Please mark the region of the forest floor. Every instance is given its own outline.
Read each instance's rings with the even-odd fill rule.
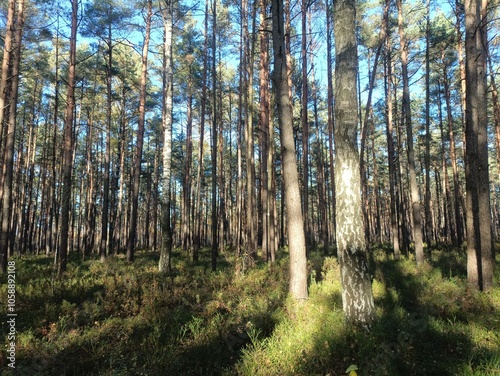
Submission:
[[[417,269],[412,257],[396,261],[390,259],[382,246],[372,252],[373,285],[378,318],[369,333],[344,325],[338,264],[335,256],[325,256],[321,250],[312,251],[309,258],[310,278],[310,299],[300,305],[287,298],[288,258],[286,251],[281,251],[275,265],[270,266],[263,262],[235,277],[231,251],[221,254],[218,272],[210,272],[210,250],[204,250],[197,265],[189,261],[189,255],[176,251],[173,255],[174,272],[170,277],[157,273],[158,254],[140,251],[132,265],[120,257],[111,257],[104,263],[94,260],[83,261],[73,255],[64,278],[53,278],[53,259],[45,257],[16,257],[16,371],[8,367],[6,347],[0,357],[0,375],[204,375],[345,375],[349,366],[357,366],[359,375],[500,375],[500,259],[498,255],[494,290],[483,294],[467,290],[466,282],[466,259],[464,251],[444,247],[433,251],[425,267]],[[0,293],[2,323],[6,330],[7,304],[7,285],[3,276]]]

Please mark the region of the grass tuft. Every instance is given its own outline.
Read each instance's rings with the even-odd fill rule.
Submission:
[[[486,294],[468,290],[464,269],[466,260],[462,250],[434,249],[428,264],[419,269],[411,259],[391,260],[386,246],[381,245],[372,254],[370,266],[373,273],[373,288],[378,316],[369,333],[346,325],[343,317],[339,266],[336,257],[329,257],[320,249],[311,251],[309,261],[309,300],[299,303],[287,298],[288,263],[287,252],[281,251],[275,266],[260,262],[243,274],[235,275],[230,252],[223,253],[220,271],[210,272],[210,249],[202,250],[199,263],[193,264],[186,253],[174,252],[174,274],[164,275],[157,273],[158,254],[138,252],[136,263],[131,264],[118,257],[110,257],[106,261],[70,259],[68,273],[62,278],[54,278],[52,260],[43,256],[16,258],[17,284],[17,353],[15,374],[1,363],[1,375],[249,375],[344,375],[347,369],[356,366],[358,375],[500,375],[500,274],[497,266],[495,277],[495,288]],[[0,286],[0,299],[6,300],[6,283]],[[0,314],[7,315],[3,304]]]

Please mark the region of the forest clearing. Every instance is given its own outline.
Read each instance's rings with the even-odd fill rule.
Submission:
[[[370,332],[346,326],[342,308],[339,266],[336,257],[317,250],[311,252],[308,267],[310,272],[309,299],[301,304],[287,298],[288,254],[281,250],[274,265],[261,262],[246,274],[235,277],[231,252],[223,252],[220,271],[211,273],[209,248],[201,251],[199,262],[195,264],[182,252],[174,251],[173,275],[167,276],[157,271],[158,254],[140,251],[134,264],[127,263],[123,257],[112,257],[101,263],[96,259],[82,261],[78,258],[70,258],[67,278],[54,279],[52,259],[45,257],[28,257],[16,260],[17,280],[17,358],[16,373],[2,363],[2,375],[284,375],[345,375],[348,367],[357,365],[359,375],[497,375],[500,370],[500,292],[498,267],[495,277],[495,288],[486,294],[467,289],[464,250],[445,248],[433,251],[428,263],[419,271],[411,257],[396,261],[387,256],[385,247],[373,248],[373,286],[377,317]],[[0,298],[5,299],[6,289],[2,286]]]

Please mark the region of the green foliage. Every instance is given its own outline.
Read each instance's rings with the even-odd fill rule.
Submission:
[[[275,265],[260,264],[243,275],[235,276],[231,258],[221,260],[222,269],[215,273],[210,272],[210,250],[202,250],[199,264],[193,264],[186,254],[174,252],[174,272],[168,276],[157,273],[157,254],[139,253],[135,263],[131,264],[120,258],[110,258],[105,261],[71,259],[68,274],[61,279],[53,277],[52,260],[44,257],[29,257],[16,260],[17,280],[17,375],[73,374],[78,375],[311,375],[321,374],[340,375],[355,371],[359,375],[495,375],[500,367],[500,287],[485,294],[468,291],[463,270],[465,259],[462,252],[448,249],[433,251],[432,260],[423,268],[417,269],[411,260],[389,261],[383,248],[373,251],[373,287],[379,317],[369,333],[345,325],[343,317],[339,266],[336,258],[323,256],[319,249],[311,251],[309,266],[311,273],[309,301],[298,303],[287,298],[288,260],[281,253]],[[6,289],[2,283],[0,299],[5,299]],[[4,368],[2,375],[14,374]]]

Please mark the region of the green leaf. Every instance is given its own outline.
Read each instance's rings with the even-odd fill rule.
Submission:
[[[359,370],[357,366],[355,365],[351,365],[346,371],[346,373],[350,373],[351,371],[355,371]]]

